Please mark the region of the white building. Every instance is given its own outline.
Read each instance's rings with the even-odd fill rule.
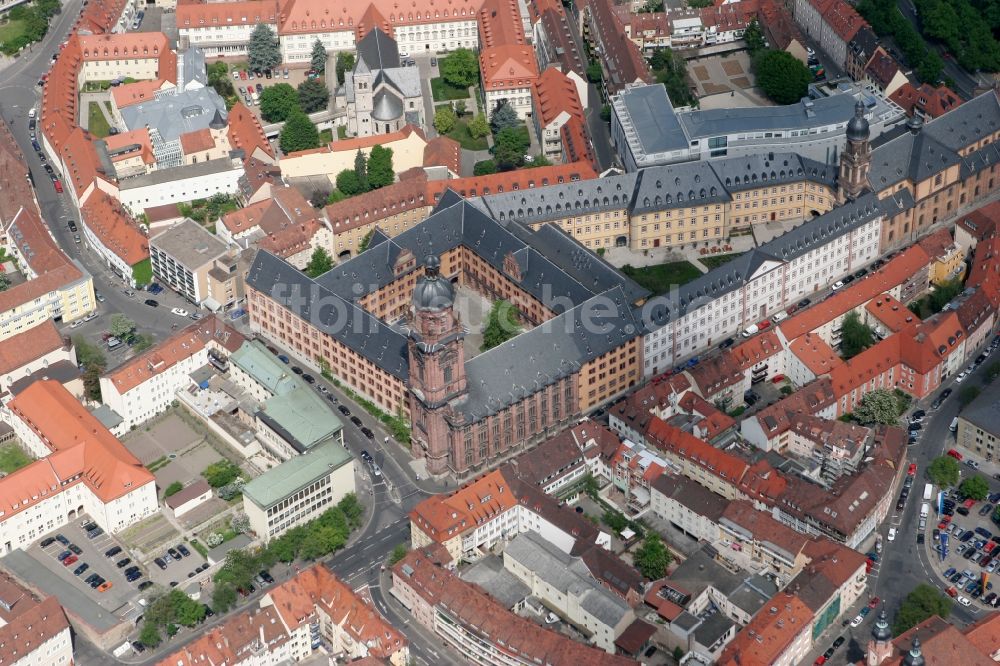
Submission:
[[[144,422],[166,410],[174,400],[176,392],[191,385],[190,373],[210,364],[223,367],[229,355],[243,343],[243,336],[214,316],[209,316],[195,323],[104,376],[100,380],[102,400],[123,419],[123,427],[127,429]]]
[[[649,331],[644,338],[644,375],[649,376],[674,366],[679,360],[698,354],[809,295],[826,287],[878,258],[882,219],[886,216],[881,207],[895,204],[894,199],[880,201],[871,193],[809,221],[728,263],[680,287],[675,295],[651,298],[642,308],[642,317]]]
[[[635,619],[633,611],[624,600],[607,589],[590,572],[586,564],[579,558],[567,554],[534,532],[529,531],[513,538],[503,551],[504,567],[530,588],[532,594],[586,633],[593,644],[611,654],[616,654],[615,640]]]
[[[40,536],[86,513],[108,533],[117,532],[157,512],[158,504],[154,478],[117,438],[113,435],[60,384],[53,380],[40,380],[32,384],[8,404],[3,412],[3,418],[11,426],[19,440],[39,460],[0,480],[0,550],[5,553],[27,546]]]
[[[206,198],[219,194],[237,194],[239,190],[239,180],[245,173],[243,165],[240,161],[223,158],[178,167],[161,169],[125,180],[119,184],[119,198],[123,207],[137,215],[148,208]]]
[[[273,468],[246,484],[243,489],[243,505],[253,531],[258,537],[268,541],[281,535],[290,529],[314,519],[338,503],[345,495],[355,492],[354,457],[342,446],[328,441],[301,455],[292,458]]]

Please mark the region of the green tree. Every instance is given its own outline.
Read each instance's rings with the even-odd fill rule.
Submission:
[[[329,200],[332,193],[322,189],[314,189],[308,200],[312,206],[317,209],[321,209],[329,203]]]
[[[914,588],[905,598],[897,612],[893,626],[893,633],[898,636],[932,616],[936,615],[946,620],[950,614],[952,607],[951,600],[929,584],[921,583]]]
[[[136,327],[136,323],[121,313],[116,313],[111,316],[109,327],[109,331],[112,336],[125,340],[130,339]]]
[[[603,122],[610,122],[612,114],[611,106],[607,104],[603,104],[601,108],[600,113],[600,117]]]
[[[240,468],[229,460],[220,460],[207,466],[201,474],[212,488],[219,488],[229,484],[236,480],[241,474]]]
[[[459,48],[454,51],[439,61],[439,70],[443,79],[452,86],[460,88],[467,88],[476,84],[479,80],[479,63],[475,53],[466,48]]]
[[[435,128],[439,134],[444,135],[448,134],[454,128],[457,123],[457,118],[452,108],[448,105],[443,105],[436,111],[433,122]]]
[[[309,261],[304,270],[305,273],[312,278],[316,278],[332,269],[334,265],[333,259],[330,255],[323,247],[317,246],[314,250]]]
[[[320,144],[318,130],[306,114],[297,109],[287,119],[280,135],[280,149],[287,154],[296,151],[317,148]]]
[[[958,395],[958,399],[961,406],[966,406],[976,399],[981,394],[981,390],[978,386],[972,385],[967,385],[962,387]]]
[[[345,72],[354,70],[355,64],[355,54],[351,52],[341,51],[337,53],[335,69],[338,85],[343,85],[345,81]]]
[[[367,250],[368,248],[374,232],[374,229],[365,234],[362,238],[359,243],[358,252],[359,254]]]
[[[654,51],[649,61],[656,80],[664,85],[671,101],[677,106],[688,106],[697,102],[687,82],[686,62],[683,57],[675,55],[670,48],[662,48]],[[610,109],[607,117],[610,121]]]
[[[653,532],[649,532],[640,547],[634,554],[633,561],[636,567],[647,579],[654,580],[662,578],[666,573],[668,567],[672,560],[672,556],[669,550],[663,543],[659,535]]]
[[[467,112],[467,105],[465,100],[458,100],[453,103],[453,108],[456,116],[460,118]]]
[[[522,124],[515,111],[510,105],[506,99],[502,99],[497,105],[490,118],[490,125],[494,134],[498,134],[503,130],[517,128]]]
[[[935,50],[928,50],[925,56],[916,70],[916,75],[921,81],[935,85],[940,81],[941,76],[944,66],[944,62]]]
[[[619,533],[628,527],[629,521],[621,512],[611,509],[607,509],[602,516],[602,522],[603,522],[616,533]]]
[[[927,475],[929,479],[937,485],[943,488],[952,487],[958,483],[960,474],[958,462],[950,456],[944,455],[936,458],[931,462],[927,469]]]
[[[813,80],[813,76],[809,69],[800,61],[786,51],[776,50],[767,50],[759,53],[753,58],[753,69],[759,84],[767,97],[778,104],[792,104],[798,102],[802,97],[806,96],[808,84]]]
[[[348,197],[354,196],[365,191],[356,171],[347,169],[338,174],[336,178],[337,190],[341,192]]]
[[[167,486],[164,492],[164,498],[170,497],[181,491],[184,487],[182,482],[176,481]]]
[[[248,44],[248,60],[249,68],[255,72],[261,72],[272,69],[278,65],[281,61],[279,42],[272,28],[268,24],[260,23],[252,31]]]
[[[212,597],[212,607],[215,612],[221,614],[225,613],[236,604],[237,594],[235,587],[231,584],[225,583],[217,583],[214,587]]]
[[[592,83],[599,83],[603,77],[603,71],[600,63],[595,60],[594,61],[590,61],[587,67],[586,72],[587,79]]]
[[[581,480],[581,490],[587,495],[593,499],[596,499],[600,490],[600,486],[596,478],[592,473],[588,472]]]
[[[976,475],[963,480],[959,487],[959,490],[962,496],[980,501],[986,498],[990,492],[990,487],[987,481],[981,476]]]
[[[143,625],[138,638],[139,642],[150,648],[156,648],[162,641],[162,639],[158,627],[154,624],[146,620]]]
[[[260,110],[262,118],[269,123],[276,123],[285,121],[294,113],[300,110],[299,94],[289,83],[279,83],[264,89],[260,96]]]
[[[364,508],[358,499],[356,493],[348,493],[338,502],[337,507],[343,514],[347,523],[351,529],[355,529],[361,526],[362,519],[364,512]]]
[[[361,193],[366,192],[371,190],[368,166],[368,159],[364,152],[359,149],[355,154],[354,165],[354,171],[358,179],[358,183]]]
[[[936,286],[932,292],[928,297],[927,304],[932,313],[937,313],[943,310],[946,305],[962,292],[963,286],[960,280],[955,279],[948,280]]]
[[[485,351],[499,345],[516,336],[520,331],[517,308],[508,301],[504,300],[494,302],[487,317],[486,325],[483,330],[483,337],[482,350]]]
[[[764,35],[760,25],[757,19],[753,19],[747,26],[744,32],[743,37],[747,45],[748,50],[752,56],[766,47]]]
[[[845,316],[842,323],[840,352],[845,359],[850,359],[871,346],[875,340],[874,333],[870,327],[863,323],[856,312],[852,311]]]
[[[313,44],[311,55],[311,68],[320,74],[324,74],[327,60],[327,52],[321,40],[317,38]]]
[[[388,562],[391,567],[403,559],[407,555],[408,550],[405,544],[398,544],[393,550],[390,555]]]
[[[471,137],[477,139],[485,137],[490,133],[490,126],[484,114],[478,114],[468,122],[467,129]]]
[[[381,145],[375,145],[372,148],[368,157],[367,168],[367,173],[369,184],[372,189],[377,189],[391,184],[395,182],[395,174],[393,162],[393,152],[392,148],[388,148]]]
[[[326,86],[320,81],[316,79],[303,81],[297,88],[297,102],[302,111],[308,114],[324,110],[328,107],[330,98],[330,93]]]
[[[497,172],[497,166],[495,160],[489,159],[491,160],[484,160],[477,162],[474,166],[474,176],[478,176],[494,174]]]
[[[499,170],[507,171],[524,165],[524,155],[530,144],[525,132],[518,129],[507,128],[500,131],[495,137],[494,156]]]
[[[899,414],[899,404],[897,398],[891,391],[884,389],[876,389],[865,394],[853,414],[856,420],[863,425],[883,424],[890,425],[897,423]]]

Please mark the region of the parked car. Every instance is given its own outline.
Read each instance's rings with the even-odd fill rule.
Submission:
[[[191,555],[190,551],[187,547],[182,544],[179,544],[175,547],[182,556],[187,557]]]
[[[67,546],[70,551],[76,555],[79,555],[83,552],[81,548],[75,544],[72,544],[72,543]]]
[[[109,559],[122,552],[122,548],[119,546],[114,546],[105,552],[105,557]]]
[[[159,305],[158,301],[154,299],[148,299],[144,300],[145,305],[154,308],[158,307]]]
[[[85,563],[81,563],[73,572],[74,576],[79,576],[89,569],[89,564]]]
[[[63,560],[62,561],[63,565],[67,567],[75,563],[79,560],[78,556],[72,554]]]
[[[167,568],[167,564],[162,558],[158,557],[154,559],[154,564],[155,564],[162,570],[168,569]]]
[[[127,557],[120,560],[116,563],[116,567],[120,569],[125,567],[130,564],[131,564],[132,560]]]
[[[315,379],[312,375],[305,373],[301,375],[302,379],[309,384],[314,384],[316,380]]]

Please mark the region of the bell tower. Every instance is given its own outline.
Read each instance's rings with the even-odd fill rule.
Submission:
[[[840,157],[838,184],[838,201],[842,204],[848,201],[853,201],[867,189],[867,182],[871,159],[870,136],[870,130],[868,121],[865,117],[865,104],[859,100],[855,106],[855,113],[848,123],[846,129],[847,144]]]
[[[448,471],[448,462],[450,430],[447,417],[452,412],[451,405],[463,398],[466,392],[466,381],[463,344],[465,331],[454,312],[454,290],[450,282],[440,276],[440,259],[434,255],[424,259],[424,275],[417,281],[411,300],[411,319],[408,340],[410,409],[413,422],[412,454],[417,457],[424,457],[429,474],[441,474]]]
[[[884,607],[880,612],[872,631],[872,636],[867,645],[867,666],[878,666],[893,655],[892,635]]]

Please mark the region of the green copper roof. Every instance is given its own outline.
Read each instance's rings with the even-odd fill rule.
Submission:
[[[339,468],[352,461],[352,456],[344,447],[332,442],[328,442],[306,453],[289,460],[268,471],[246,484],[243,489],[243,495],[265,510],[301,489],[330,474],[332,470]]]

